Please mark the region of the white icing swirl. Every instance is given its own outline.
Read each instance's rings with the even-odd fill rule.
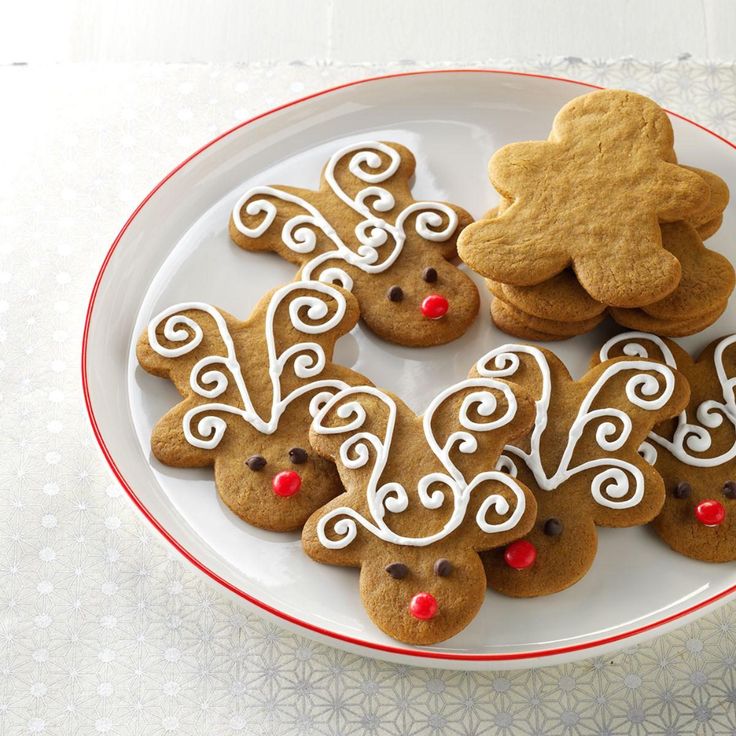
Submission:
[[[267,307],[264,327],[272,395],[269,417],[261,417],[255,409],[248,390],[245,376],[225,319],[215,307],[201,302],[182,303],[163,310],[148,325],[148,341],[154,352],[166,358],[177,359],[192,352],[201,345],[204,335],[203,326],[185,312],[202,312],[213,320],[225,349],[225,355],[207,355],[196,362],[190,371],[190,388],[193,394],[209,400],[221,397],[234,384],[235,402],[205,402],[186,411],[182,422],[185,439],[193,446],[203,449],[214,449],[220,442],[227,428],[227,421],[220,414],[238,416],[264,435],[274,433],[285,410],[292,401],[309,392],[318,392],[309,404],[312,417],[333,392],[347,386],[343,381],[332,379],[312,380],[322,375],[327,365],[327,357],[323,347],[315,341],[298,342],[278,353],[274,331],[274,322],[278,310],[288,297],[296,292],[302,292],[289,301],[287,311],[291,326],[300,333],[311,335],[324,334],[334,330],[344,318],[347,306],[344,295],[330,284],[298,280],[275,291]],[[304,383],[282,397],[281,377],[290,361],[295,376]],[[163,323],[163,338],[170,343],[181,343],[176,347],[167,347],[159,341],[158,332]],[[327,299],[335,301],[331,306]]]
[[[241,234],[254,239],[261,237],[275,221],[278,211],[275,200],[298,206],[306,212],[289,218],[284,224],[281,233],[282,244],[297,254],[313,253],[317,246],[317,233],[322,233],[331,249],[313,258],[302,267],[302,278],[312,280],[317,269],[328,261],[342,261],[368,273],[380,273],[390,268],[401,254],[406,238],[405,230],[407,219],[415,215],[414,229],[424,239],[431,242],[446,242],[457,229],[458,217],[452,208],[441,202],[414,202],[397,214],[393,223],[381,216],[392,211],[396,205],[394,195],[387,189],[377,185],[387,181],[397,172],[402,160],[397,150],[387,144],[375,141],[367,141],[341,148],[329,160],[323,176],[334,195],[363,218],[354,229],[355,242],[348,246],[321,213],[305,199],[273,187],[260,186],[249,189],[236,202],[232,214],[234,226]],[[336,169],[340,161],[349,155],[348,171],[358,180],[367,184],[352,197],[337,182]],[[353,281],[340,267],[326,268],[319,275],[319,281],[338,283],[348,290],[352,289]],[[250,216],[264,215],[255,227],[246,226],[242,218],[243,209]]]
[[[377,388],[366,386],[346,388],[330,398],[317,414],[312,426],[316,433],[326,435],[347,435],[339,449],[339,461],[346,469],[355,470],[372,465],[366,488],[366,502],[370,519],[349,506],[340,506],[323,515],[317,525],[317,537],[326,548],[340,549],[349,545],[357,536],[358,525],[382,540],[393,544],[421,547],[430,545],[450,535],[464,521],[472,492],[485,482],[501,483],[512,492],[515,502],[513,512],[507,499],[500,493],[490,494],[480,505],[475,518],[476,523],[483,532],[491,534],[514,528],[522,517],[526,506],[524,493],[516,480],[497,470],[481,472],[468,482],[449,456],[454,448],[463,453],[472,455],[478,448],[477,440],[469,432],[491,432],[510,423],[517,413],[517,401],[512,389],[507,383],[484,378],[475,378],[458,383],[444,390],[433,399],[423,416],[423,429],[427,443],[447,472],[432,472],[419,479],[414,497],[426,510],[436,510],[445,504],[448,491],[453,505],[450,517],[438,532],[419,537],[399,535],[390,528],[385,518],[386,511],[399,514],[409,509],[410,495],[404,486],[394,481],[380,483],[391,449],[395,428],[397,408],[392,398]],[[463,398],[458,417],[462,429],[451,434],[441,447],[432,431],[432,421],[437,408],[450,397],[468,389],[474,389]],[[374,397],[384,404],[387,411],[386,426],[383,438],[363,429],[368,415],[360,399],[367,396]],[[326,426],[326,416],[334,409],[338,418],[346,421],[336,426]],[[493,419],[498,407],[499,395],[505,399],[506,411],[500,416]],[[501,516],[510,515],[501,522],[491,523],[486,519],[491,511]],[[470,418],[471,408],[481,417],[488,417],[488,422]],[[329,527],[332,537],[326,534]]]
[[[631,436],[633,425],[629,416],[623,411],[612,407],[597,409],[591,407],[602,388],[615,376],[632,370],[635,374],[627,380],[625,388],[626,398],[636,407],[649,411],[660,410],[672,396],[675,385],[674,374],[670,368],[654,361],[618,361],[607,366],[586,395],[569,430],[566,445],[555,472],[548,473],[542,460],[541,441],[547,426],[552,387],[550,368],[543,351],[531,346],[508,344],[490,351],[478,361],[476,368],[481,376],[512,378],[521,367],[521,355],[528,355],[534,360],[542,381],[541,394],[536,403],[536,419],[530,439],[529,451],[510,445],[505,447],[506,454],[500,457],[497,467],[517,472],[516,466],[509,455],[520,458],[528,467],[540,489],[551,492],[578,473],[601,468],[591,482],[591,494],[598,504],[615,509],[631,508],[641,502],[644,492],[644,478],[640,470],[632,463],[608,455],[575,465],[573,459],[578,442],[590,424],[598,422],[594,435],[596,443],[602,453],[612,453],[621,449]],[[659,375],[664,385],[654,376],[652,372]]]
[[[736,376],[728,376],[724,364],[724,352],[736,342],[736,335],[731,335],[722,339],[717,345],[713,354],[714,365],[721,390],[722,400],[707,400],[698,405],[695,411],[695,424],[689,420],[687,408],[678,415],[676,427],[671,440],[651,431],[648,439],[664,448],[682,463],[694,467],[717,467],[736,458]],[[624,354],[648,357],[648,351],[643,343],[649,341],[658,348],[666,365],[672,368],[677,368],[676,360],[671,350],[661,338],[653,334],[633,331],[615,336],[605,343],[600,350],[600,360],[606,360],[614,346],[620,346]],[[713,444],[713,437],[710,431],[723,425],[724,419],[730,424],[734,437],[731,447],[724,452],[710,457],[697,455],[708,452]],[[656,451],[650,444],[651,449],[645,456],[653,465],[657,457]]]

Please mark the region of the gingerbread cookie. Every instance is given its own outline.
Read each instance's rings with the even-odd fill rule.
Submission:
[[[491,350],[476,365],[470,375],[511,380],[526,388],[536,401],[536,418],[532,433],[522,442],[508,445],[497,467],[517,477],[533,491],[539,507],[536,525],[524,539],[505,548],[483,554],[489,587],[511,596],[526,597],[555,593],[575,583],[589,570],[597,550],[596,526],[627,527],[648,523],[659,513],[664,502],[664,485],[660,476],[637,452],[653,425],[678,413],[686,405],[689,394],[686,379],[675,370],[656,361],[617,358],[598,365],[575,382],[562,362],[552,353],[541,348],[510,344]]]
[[[579,322],[593,319],[602,315],[607,307],[591,297],[580,285],[571,269],[566,270],[542,283],[534,286],[518,287],[487,279],[486,282],[490,291],[515,308],[531,315],[550,320]]]
[[[346,146],[331,156],[322,173],[320,188],[316,191],[282,186],[257,186],[245,192],[235,204],[230,221],[230,234],[235,243],[246,250],[270,250],[300,266],[300,277],[336,283],[353,292],[360,304],[361,315],[366,325],[383,339],[408,346],[428,346],[447,343],[464,333],[477,315],[480,299],[471,279],[450,262],[456,255],[456,240],[462,228],[473,220],[464,209],[447,203],[414,201],[409,184],[415,169],[415,159],[409,150],[400,144],[370,141]]]
[[[721,215],[695,228],[702,240],[706,240],[714,235],[721,227],[723,220],[723,215]]]
[[[478,552],[506,544],[528,532],[534,522],[536,507],[533,496],[521,483],[493,467],[505,443],[527,432],[534,414],[533,402],[520,387],[495,379],[475,378],[451,386],[436,397],[420,418],[395,396],[371,387],[354,387],[338,393],[325,404],[314,421],[310,439],[316,452],[335,461],[347,492],[315,513],[303,528],[303,546],[310,557],[322,563],[360,568],[360,592],[367,612],[381,631],[403,642],[425,646],[446,639],[461,631],[476,615],[485,597],[486,581]]]
[[[702,238],[705,239],[716,232],[723,218],[723,213],[730,199],[730,194],[727,183],[716,174],[707,170],[689,166],[684,167],[700,176],[707,183],[709,190],[709,197],[702,207],[697,210],[688,217],[687,221],[699,231],[703,228],[703,232],[710,231],[710,235],[704,235],[700,233]]]
[[[137,344],[137,357],[145,371],[171,380],[184,398],[155,425],[151,441],[153,455],[164,464],[176,467],[214,466],[215,485],[222,500],[234,513],[255,526],[276,531],[298,530],[311,513],[343,490],[333,466],[310,450],[309,429],[317,402],[352,383],[366,383],[366,378],[330,361],[335,341],[355,326],[360,312],[355,297],[337,287],[319,282],[293,282],[264,296],[244,323],[208,304],[195,302],[175,305],[156,316]]]
[[[465,229],[458,242],[459,255],[472,269],[496,281],[523,287],[542,283],[572,266],[583,288],[599,303],[622,307],[639,307],[658,300],[675,290],[681,276],[678,260],[663,248],[659,222],[681,220],[703,207],[709,196],[708,186],[700,176],[671,162],[674,133],[666,113],[650,99],[628,92],[605,89],[574,99],[557,114],[549,140],[507,145],[494,154],[489,167],[492,183],[502,196],[514,202],[497,219],[477,222]]]
[[[677,418],[657,425],[640,449],[665,480],[666,498],[662,511],[651,525],[658,535],[675,551],[692,558],[710,562],[736,561],[736,404],[734,390],[736,383],[736,334],[713,341],[696,360],[674,342],[651,334],[630,332],[618,335],[606,343],[595,360],[605,360],[614,355],[624,355],[660,361],[684,373],[691,386],[690,402]]]
[[[682,222],[661,225],[663,241],[667,250],[679,260],[682,268],[682,278],[677,288],[669,295],[658,301],[641,308],[653,317],[673,320],[694,318],[712,312],[730,296],[736,283],[736,275],[733,267],[727,258],[716,252],[705,247],[700,236],[692,225]]]
[[[717,321],[726,309],[727,301],[724,301],[714,307],[711,311],[693,318],[673,320],[665,318],[653,317],[642,309],[620,309],[610,308],[609,312],[615,321],[622,326],[638,331],[655,332],[663,336],[676,337],[682,337],[695,334],[705,329]]]
[[[604,318],[606,314],[601,314],[588,320],[563,322],[545,319],[527,314],[494,296],[491,305],[491,316],[494,323],[497,327],[506,333],[525,340],[536,340],[551,341],[568,339],[587,332],[595,328]]]

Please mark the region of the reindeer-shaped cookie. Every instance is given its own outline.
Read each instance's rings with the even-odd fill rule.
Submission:
[[[691,396],[688,405],[676,418],[656,426],[640,449],[663,477],[667,496],[662,511],[652,524],[653,528],[672,549],[686,556],[709,562],[736,561],[736,382],[736,334],[713,341],[695,360],[673,341],[643,332],[627,332],[614,337],[605,344],[594,361],[605,360],[611,356],[624,355],[660,361],[682,372],[690,382]]]
[[[681,274],[678,260],[663,248],[658,222],[678,221],[703,208],[710,198],[710,188],[699,175],[673,163],[673,131],[666,113],[651,100],[626,91],[604,90],[573,99],[557,114],[549,140],[509,144],[495,153],[490,162],[490,179],[500,194],[512,203],[496,219],[478,221],[464,230],[457,244],[461,258],[472,268],[490,279],[517,286],[541,284],[571,265],[587,293],[606,306],[638,307],[661,299],[676,288]]]
[[[517,477],[533,491],[538,505],[537,523],[521,544],[483,555],[489,587],[518,598],[558,592],[578,581],[589,569],[597,552],[597,526],[626,527],[648,523],[658,514],[664,501],[664,484],[658,473],[638,454],[638,449],[655,423],[676,415],[686,404],[689,394],[686,380],[676,371],[658,362],[620,358],[604,362],[589,371],[578,381],[573,381],[565,366],[551,351],[525,345],[507,344],[489,352],[476,365],[471,374],[511,380],[523,386],[536,399],[536,418],[532,432],[523,442],[507,446],[497,466]]]
[[[610,315],[618,322],[630,328],[655,332],[660,335],[677,336],[692,334],[705,328],[717,320],[725,309],[736,280],[733,266],[723,255],[706,247],[696,229],[688,222],[661,224],[663,247],[679,260],[681,267],[681,279],[676,289],[661,300],[637,309],[609,308]],[[504,314],[497,316],[497,303],[502,303],[520,325],[521,329],[511,334],[522,334],[525,327],[543,334],[566,336],[591,329],[602,320],[605,305],[595,302],[579,284],[572,271],[566,270],[544,283],[529,287],[515,287],[488,280],[488,287],[495,297],[492,308],[495,323],[506,330],[510,326],[504,323]]]
[[[424,645],[447,639],[462,630],[478,612],[485,595],[486,582],[479,552],[511,541],[525,534],[533,523],[536,509],[533,496],[520,482],[493,468],[504,444],[526,432],[534,415],[533,403],[521,388],[503,381],[481,378],[463,381],[440,393],[420,418],[395,396],[368,386],[349,388],[332,397],[316,416],[310,436],[314,450],[335,462],[347,492],[315,513],[305,525],[302,538],[306,553],[319,562],[360,568],[360,592],[368,614],[381,630],[402,642]]]
[[[309,428],[318,403],[352,383],[366,383],[366,378],[330,361],[336,340],[355,326],[359,313],[355,298],[338,287],[318,282],[294,282],[268,293],[256,306],[250,318],[243,322],[205,303],[177,304],[156,316],[138,342],[137,357],[145,371],[170,379],[184,398],[155,425],[151,442],[153,454],[162,463],[176,467],[214,466],[215,483],[221,499],[234,513],[255,526],[276,531],[300,529],[311,513],[343,490],[333,466],[309,450]]]
[[[320,188],[316,191],[286,186],[255,186],[244,193],[235,205],[230,218],[230,234],[235,243],[246,250],[269,250],[300,266],[300,278],[336,283],[353,292],[359,302],[362,317],[368,327],[385,340],[409,346],[428,346],[445,343],[463,334],[477,315],[480,300],[474,283],[449,260],[456,256],[456,238],[473,217],[457,206],[439,202],[414,201],[409,185],[416,162],[410,151],[400,144],[370,141],[343,147],[330,158],[322,173]]]

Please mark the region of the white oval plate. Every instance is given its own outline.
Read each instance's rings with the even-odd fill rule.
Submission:
[[[736,588],[736,565],[706,565],[675,555],[647,529],[600,530],[600,548],[593,568],[580,583],[561,593],[541,599],[517,600],[490,593],[475,621],[456,637],[430,648],[406,647],[384,636],[369,620],[359,600],[357,571],[315,564],[301,552],[298,535],[263,532],[240,521],[218,501],[210,471],[162,467],[150,454],[149,437],[155,421],[178,400],[173,385],[142,372],[134,358],[135,340],[154,313],[184,299],[211,302],[244,319],[265,290],[292,279],[294,268],[271,254],[246,253],[229,242],[228,213],[245,185],[275,183],[316,187],[323,162],[340,146],[369,138],[405,143],[417,156],[415,198],[449,200],[465,207],[478,216],[497,200],[485,173],[491,152],[510,141],[545,138],[556,111],[571,98],[588,91],[588,86],[566,80],[501,72],[460,71],[399,75],[348,85],[301,100],[242,124],[201,149],[162,181],[131,216],[107,255],[91,297],[84,340],[83,377],[88,410],[97,438],[114,474],[149,521],[198,568],[235,595],[301,633],[359,653],[416,664],[462,668],[511,668],[553,663],[599,654],[676,626],[726,600]],[[438,390],[464,377],[475,358],[509,338],[491,327],[486,297],[480,317],[466,336],[448,345],[429,349],[409,349],[383,343],[359,327],[339,342],[335,358],[369,376],[379,385],[398,393],[419,413]],[[718,172],[736,192],[736,152],[731,144],[695,124],[673,115],[679,160]],[[588,335],[552,346],[576,374],[582,373],[592,353],[614,329],[609,324]],[[698,350],[716,337],[736,329],[736,313],[732,306],[713,328],[682,342],[688,349]],[[721,230],[708,244],[719,251],[734,242],[735,224],[730,211]]]

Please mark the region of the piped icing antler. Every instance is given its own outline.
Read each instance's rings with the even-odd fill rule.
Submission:
[[[626,381],[625,396],[632,406],[651,411],[663,408],[674,394],[675,382],[673,372],[656,362],[618,361],[606,367],[585,396],[570,427],[566,445],[558,464],[553,470],[544,468],[541,449],[542,438],[547,427],[552,388],[552,378],[548,359],[539,348],[520,345],[504,345],[486,354],[475,367],[480,375],[513,379],[520,364],[520,355],[527,355],[535,361],[541,380],[541,391],[537,404],[537,414],[528,450],[507,446],[507,454],[500,458],[499,467],[515,474],[517,470],[511,455],[522,459],[531,472],[540,488],[547,491],[555,489],[576,474],[599,468],[590,486],[592,497],[598,504],[612,508],[628,508],[640,502],[644,492],[644,479],[640,469],[628,461],[616,457],[612,454],[621,449],[631,436],[634,425],[628,413],[617,407],[592,408],[602,387],[615,377],[627,373],[634,373]],[[595,443],[604,456],[576,464],[573,459],[579,441],[588,428],[597,425],[594,433]],[[664,386],[651,373],[641,372],[645,369],[659,375],[663,381]],[[634,481],[635,487],[631,493],[629,475]]]
[[[480,530],[489,534],[513,529],[524,514],[526,504],[523,490],[512,478],[497,470],[487,470],[467,479],[451,457],[454,450],[467,455],[478,451],[478,442],[473,433],[495,431],[509,424],[516,417],[517,406],[516,396],[508,383],[486,379],[469,379],[442,392],[432,401],[422,420],[426,442],[445,470],[429,473],[421,478],[410,494],[401,482],[391,481],[380,483],[393,443],[397,409],[394,398],[375,387],[352,387],[339,392],[324,405],[315,419],[312,430],[317,435],[348,435],[339,448],[338,463],[347,470],[354,470],[367,466],[373,454],[373,463],[365,492],[370,520],[348,505],[334,508],[320,518],[317,531],[320,542],[327,548],[340,549],[351,543],[357,535],[357,523],[383,541],[398,545],[427,546],[447,537],[463,523],[471,494],[484,482],[491,481],[502,484],[512,491],[517,503],[510,516],[499,523],[489,523],[486,518],[490,509],[501,515],[507,515],[512,507],[502,495],[493,494],[486,497],[476,513],[475,522]],[[446,493],[437,486],[446,487],[452,500],[452,513],[439,531],[421,536],[406,536],[392,531],[385,518],[386,511],[396,514],[405,511],[411,502],[418,502],[430,512],[445,505]],[[432,428],[435,413],[442,403],[466,389],[472,389],[463,398],[457,420],[461,428],[451,433],[441,445]],[[367,396],[374,397],[384,405],[387,416],[383,438],[363,428],[368,414],[360,400]],[[501,416],[489,419],[498,409],[498,392],[503,398],[506,408]],[[325,420],[329,414],[346,422],[337,426],[327,426]],[[326,533],[328,524],[339,539],[331,539]],[[471,407],[484,420],[471,419]]]
[[[724,362],[725,353],[736,344],[736,335],[730,335],[718,341],[712,350],[712,364],[719,387],[720,397],[705,400],[692,409],[685,409],[678,416],[674,431],[670,439],[655,430],[649,434],[649,441],[642,449],[648,461],[653,464],[657,458],[657,450],[651,443],[664,448],[680,461],[694,467],[715,467],[736,459],[736,375],[728,375]],[[661,338],[653,334],[640,332],[626,332],[612,338],[600,349],[600,360],[606,360],[617,346],[626,355],[643,359],[650,358],[663,361],[666,365],[675,368],[693,362],[686,353],[672,343],[668,344]],[[724,420],[730,425],[733,433],[733,444],[724,452],[710,454],[713,443],[712,431],[724,426]]]
[[[456,231],[458,224],[457,212],[442,202],[414,202],[395,213],[396,201],[394,194],[380,185],[391,179],[397,172],[401,163],[400,152],[390,145],[375,141],[366,141],[341,148],[329,160],[322,176],[333,194],[360,219],[352,233],[354,241],[345,242],[323,214],[305,198],[278,187],[254,187],[243,194],[233,208],[232,221],[237,231],[247,238],[260,238],[277,220],[279,204],[290,204],[304,212],[287,218],[280,231],[281,244],[297,255],[315,254],[302,269],[303,279],[317,278],[326,282],[335,282],[348,289],[353,287],[352,279],[337,266],[322,270],[325,263],[344,261],[368,273],[380,273],[390,268],[401,254],[406,238],[405,230],[411,219],[417,233],[425,240],[439,243],[447,241]],[[346,157],[351,157],[347,169],[354,180],[346,181],[336,173],[339,162]],[[257,225],[249,225],[243,221],[243,212],[252,217],[264,215]],[[315,229],[323,236],[321,254]]]
[[[274,324],[277,313],[283,309],[288,310],[289,326],[303,335],[323,334],[334,330],[344,318],[347,306],[344,294],[332,286],[318,282],[300,282],[290,283],[276,291],[269,301],[265,317],[264,331],[272,399],[268,416],[261,416],[254,406],[234,343],[225,318],[216,307],[199,302],[181,303],[168,308],[154,317],[148,328],[148,342],[155,353],[165,358],[181,358],[199,347],[203,338],[203,329],[193,315],[200,312],[214,320],[225,350],[225,355],[208,355],[197,360],[191,370],[189,385],[191,393],[208,400],[188,411],[184,418],[184,435],[192,445],[210,450],[218,445],[228,425],[217,413],[237,415],[263,434],[271,434],[276,431],[281,416],[289,404],[303,394],[324,389],[336,390],[347,386],[344,382],[330,378],[318,379],[328,361],[323,346],[313,340],[295,342],[281,352],[277,350]],[[282,376],[290,363],[294,375],[301,383],[282,396]],[[231,386],[231,380],[236,392],[237,401],[212,401],[223,396]],[[197,421],[197,435],[192,430],[192,422],[202,414],[207,415]],[[159,339],[159,331],[163,337],[165,344]],[[325,297],[335,302],[331,306]]]

